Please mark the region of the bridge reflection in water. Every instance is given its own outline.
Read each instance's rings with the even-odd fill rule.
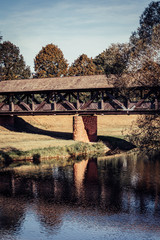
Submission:
[[[29,235],[29,228],[27,233],[27,227],[32,228],[31,225],[40,225],[42,228],[41,233],[36,233],[36,227],[31,230],[40,238],[45,232],[51,236],[59,234],[64,234],[64,226],[69,223],[72,224],[85,222],[86,227],[92,225],[97,226],[100,230],[105,228],[106,234],[108,230],[106,226],[116,228],[117,234],[126,230],[137,231],[132,234],[153,234],[155,237],[160,236],[160,228],[159,224],[160,220],[160,163],[158,160],[153,162],[140,160],[136,160],[136,156],[124,156],[122,155],[114,159],[107,158],[106,160],[96,159],[84,160],[71,166],[46,168],[36,167],[36,172],[21,172],[9,171],[7,172],[1,171],[0,176],[0,236],[2,239],[13,234],[18,237],[20,233]],[[92,226],[91,231],[95,231]],[[77,229],[77,235],[79,230]]]

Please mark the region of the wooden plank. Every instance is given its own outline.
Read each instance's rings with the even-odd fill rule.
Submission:
[[[22,105],[27,111],[31,111],[31,109],[29,105],[24,102],[20,102],[22,103],[18,104],[19,106]]]
[[[3,102],[1,103],[0,104],[0,109],[6,104]]]
[[[56,98],[56,94],[54,94],[53,105],[55,112],[57,108]]]
[[[87,108],[93,101],[93,100],[94,99],[90,100],[82,105],[80,108],[80,110],[83,110]]]
[[[13,100],[10,104],[10,111],[13,112],[14,112],[14,105]]]
[[[32,111],[35,111],[35,107],[34,98],[34,94],[32,94],[31,98],[32,96],[32,100],[31,107]]]
[[[104,92],[102,92],[101,105],[100,104],[101,110],[104,110]]]
[[[46,103],[46,101],[44,101],[40,103],[35,110],[36,111],[38,111],[43,108],[43,107]]]
[[[81,105],[80,110],[83,110],[87,108],[88,106],[89,108],[89,106],[93,101],[95,99],[92,99],[90,100],[85,103]]]
[[[60,98],[60,100],[56,102],[59,103],[62,101],[66,100],[66,98],[68,94],[69,93],[65,93],[63,96],[61,93],[57,93],[57,96],[61,97]]]
[[[80,107],[79,92],[77,92],[77,102],[76,100],[77,109],[81,108]]]
[[[110,93],[106,92],[106,93],[110,99],[124,110],[126,110],[126,108],[123,103],[122,103],[118,100],[112,95]]]
[[[62,103],[64,103],[68,105],[72,110],[77,110],[72,103],[67,100],[66,101],[66,97],[68,94],[67,93],[63,95],[59,93],[57,95],[59,96],[62,101]],[[56,102],[58,103],[61,101]]]
[[[44,101],[43,101],[39,104],[35,110],[35,111],[39,111],[41,109],[45,106],[45,103],[46,105],[48,101],[49,103],[49,99],[51,99],[53,94],[51,93],[49,94],[48,94]],[[50,103],[50,105],[51,105],[51,104]],[[51,109],[51,108],[50,107],[50,109]]]
[[[68,104],[67,105],[73,110],[77,110],[74,106],[73,104],[66,100],[62,103]]]
[[[77,96],[73,93],[71,91],[71,95],[76,99],[74,100],[77,100]]]
[[[95,93],[97,94],[91,94],[92,96],[91,95],[92,99],[81,105],[80,110],[83,110],[87,108],[93,101],[98,95],[98,92]]]
[[[14,96],[11,94],[10,93],[9,100],[9,110],[12,112],[14,112]]]
[[[71,115],[75,114],[84,115],[95,115],[93,114],[100,115],[135,115],[139,114],[146,115],[151,115],[160,114],[160,110],[150,109],[141,109],[133,111],[125,111],[122,109],[120,110],[77,110],[67,110],[69,111],[64,110],[52,111],[53,110],[47,111],[49,110],[38,111],[33,113],[33,111],[15,111],[12,113],[9,111],[0,111],[0,116],[6,116],[6,115],[10,116],[11,114],[14,116],[21,116],[36,115]]]
[[[21,96],[21,97],[17,95],[14,95],[14,97],[18,100],[17,104],[21,104],[20,103],[24,101],[22,100],[24,100],[26,96],[24,95]]]
[[[140,100],[134,105],[130,108],[130,110],[134,110],[142,105],[142,104],[146,99],[152,92],[150,90],[144,97],[144,98]]]

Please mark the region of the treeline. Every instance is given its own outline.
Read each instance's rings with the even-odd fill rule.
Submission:
[[[128,43],[119,43],[113,44],[93,59],[84,54],[78,57],[70,66],[64,56],[62,51],[55,44],[49,44],[41,49],[34,59],[35,78],[61,77],[66,76],[95,75],[98,74],[115,74],[119,80],[117,84],[125,85],[128,81],[125,76],[130,74],[132,81],[137,81],[142,84],[159,84],[160,80],[160,1],[153,1],[146,8],[140,17],[139,26],[137,30],[131,34],[130,38]],[[0,39],[0,80],[26,79],[31,77],[30,67],[26,66],[24,59],[20,52],[19,48],[9,41],[2,42],[2,36]],[[138,76],[135,78],[135,73]]]

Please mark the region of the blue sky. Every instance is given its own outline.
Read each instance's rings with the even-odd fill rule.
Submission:
[[[58,46],[62,51],[69,64],[70,64],[83,53],[84,53],[93,58],[110,46],[111,43],[124,43],[128,41],[131,34],[139,25],[139,17],[151,1],[145,0],[24,0],[6,0],[1,2],[0,13],[0,33],[3,37],[3,41],[10,41],[20,48],[20,52],[24,57],[26,64],[30,66],[32,71],[34,66],[34,59],[43,46],[52,43]]]

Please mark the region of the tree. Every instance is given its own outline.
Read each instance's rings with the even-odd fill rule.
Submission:
[[[153,27],[152,35],[150,37],[150,42],[148,43],[142,39],[140,39],[136,36],[132,35],[130,61],[129,59],[129,64],[130,72],[131,70],[133,76],[135,76],[135,81],[136,81],[142,85],[146,85],[155,86],[160,84],[160,24],[157,24],[157,25]]]
[[[140,25],[137,31],[133,32],[130,38],[130,43],[132,50],[132,57],[137,57],[137,56],[142,59],[143,59],[146,54],[146,50],[147,52],[147,56],[150,50],[150,56],[153,56],[153,52],[155,49],[155,41],[157,45],[156,39],[157,33],[159,36],[160,28],[160,1],[157,2],[151,2],[147,8],[145,9],[140,18]],[[155,51],[154,54],[155,56]]]
[[[145,9],[140,18],[140,27],[138,29],[138,34],[139,38],[148,43],[150,43],[152,39],[152,35],[154,27],[159,24],[160,24],[160,1],[154,2],[153,0],[146,9]]]
[[[49,44],[42,48],[42,49],[37,55],[35,58],[34,63],[35,65],[36,77],[42,78],[53,77],[59,77],[66,76],[67,74],[68,64],[64,57],[62,52],[56,45],[52,44]]]
[[[154,26],[153,30],[152,35],[151,41],[152,45],[157,52],[158,50],[158,55],[160,51],[160,24],[156,24],[158,25]]]
[[[104,51],[101,53],[93,59],[93,62],[96,66],[98,72],[102,74],[105,74],[105,51]]]
[[[151,86],[155,87],[160,85],[160,64],[152,60],[149,60],[149,59],[143,63],[141,68],[137,71],[137,79],[139,84],[143,86]]]
[[[130,69],[132,72],[132,78],[135,83],[146,86],[147,85],[157,87],[157,97],[159,102],[159,98],[160,74],[160,1],[156,2],[151,2],[140,17],[140,26],[137,31],[133,33],[130,39],[131,50],[130,61]],[[129,140],[142,150],[152,152],[156,150],[160,151],[160,133],[159,135],[160,118],[157,114],[152,116],[143,116],[139,117],[136,123],[136,128],[132,127],[130,137],[129,135]]]
[[[0,78],[1,80],[5,80],[22,79],[29,78],[31,74],[30,69],[27,65],[26,67],[22,54],[21,56],[19,48],[15,45],[8,41],[4,41],[6,42],[0,43]]]
[[[129,68],[130,72],[132,72],[133,79],[139,84],[139,83],[143,85],[159,85],[160,83],[160,69],[159,71],[160,63],[160,1],[156,2],[151,2],[147,8],[145,9],[140,18],[140,25],[138,29],[133,33],[132,34],[130,40],[130,46],[131,52],[129,62]]]
[[[107,75],[112,74],[114,74],[120,76],[127,68],[128,61],[130,52],[130,49],[128,44],[122,44],[116,43],[118,44],[113,44],[107,49],[100,54],[94,59],[94,63],[95,63],[99,71],[101,71],[107,74]]]
[[[94,64],[92,59],[87,57],[87,55],[83,54],[79,57],[78,57],[70,67],[68,71],[68,75],[71,76],[80,76],[89,75],[93,75],[97,74],[97,72],[96,65]]]
[[[131,127],[131,132],[128,134],[127,139],[140,149],[142,151],[149,152],[153,153],[153,151],[160,151],[160,117],[157,115],[153,115],[149,116],[142,116],[138,117],[136,124],[134,122],[134,126]]]

